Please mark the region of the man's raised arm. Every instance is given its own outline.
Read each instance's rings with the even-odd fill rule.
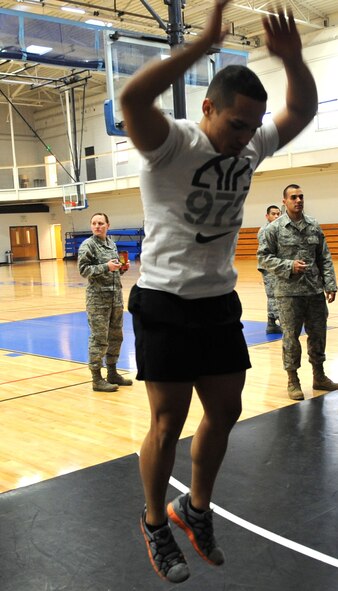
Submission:
[[[120,102],[127,131],[136,148],[143,151],[152,150],[160,146],[167,137],[169,129],[167,120],[154,104],[156,98],[169,88],[171,84],[182,76],[195,62],[201,58],[212,45],[221,43],[227,31],[222,26],[222,18],[223,12],[230,0],[216,0],[210,16],[202,35],[193,43],[187,47],[175,50],[169,59],[153,61],[135,73],[126,84],[121,93]]]
[[[274,119],[279,133],[279,149],[299,134],[308,124],[317,112],[318,100],[316,86],[312,74],[303,60],[301,39],[297,30],[292,13],[289,13],[288,18],[280,11],[278,17],[274,15],[263,19],[263,24],[265,29],[267,46],[271,53],[282,60],[287,78],[286,106]]]

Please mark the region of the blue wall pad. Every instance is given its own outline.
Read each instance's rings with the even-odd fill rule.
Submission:
[[[17,352],[37,355],[83,363],[88,363],[88,343],[89,329],[85,312],[78,312],[7,323],[1,323],[0,328],[0,348]],[[130,312],[124,312],[124,337],[118,368],[132,371],[136,370],[134,346],[134,336]],[[243,321],[244,333],[248,346],[256,345],[281,339],[280,335],[265,335],[266,322]]]

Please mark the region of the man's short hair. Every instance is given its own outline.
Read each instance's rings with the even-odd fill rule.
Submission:
[[[220,111],[226,107],[231,106],[235,99],[235,94],[240,94],[258,101],[263,102],[267,102],[267,93],[263,85],[256,74],[251,70],[245,66],[239,65],[229,65],[216,73],[207,90],[206,97],[212,100],[217,111]]]
[[[278,209],[280,212],[280,207],[275,205],[272,205],[268,206],[268,207],[266,211],[267,214],[270,214],[270,211],[273,209]]]
[[[288,189],[292,188],[293,189],[300,189],[300,186],[297,184],[290,184],[286,186],[283,191],[283,197],[286,198],[286,196]]]

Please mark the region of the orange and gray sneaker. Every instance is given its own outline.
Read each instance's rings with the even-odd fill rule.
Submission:
[[[144,508],[140,522],[141,530],[145,539],[150,560],[155,571],[161,578],[174,583],[179,583],[185,581],[190,575],[189,569],[183,554],[176,542],[174,538],[169,523],[163,526],[153,532],[151,532],[147,526],[145,517],[146,515],[146,508]]]
[[[190,493],[180,495],[170,503],[168,504],[167,509],[168,515],[175,524],[184,530],[193,546],[201,557],[211,564],[216,565],[220,565],[224,563],[225,558],[222,549],[218,546],[214,537],[213,528],[213,511],[209,510],[202,513],[192,509],[190,502]]]

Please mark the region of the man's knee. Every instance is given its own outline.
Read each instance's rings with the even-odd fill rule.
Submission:
[[[225,406],[222,412],[221,408],[215,413],[210,414],[206,413],[206,418],[210,425],[210,430],[216,430],[221,431],[225,429],[228,431],[232,429],[232,428],[238,420],[240,416],[242,411],[242,405],[240,399]]]
[[[164,451],[176,446],[178,440],[182,429],[183,425],[171,424],[160,422],[156,422],[151,424],[150,434],[153,441],[157,448]]]
[[[226,412],[225,419],[226,423],[230,429],[233,427],[238,420],[242,412],[242,405],[240,400],[239,403],[235,405],[232,405],[230,409]]]

